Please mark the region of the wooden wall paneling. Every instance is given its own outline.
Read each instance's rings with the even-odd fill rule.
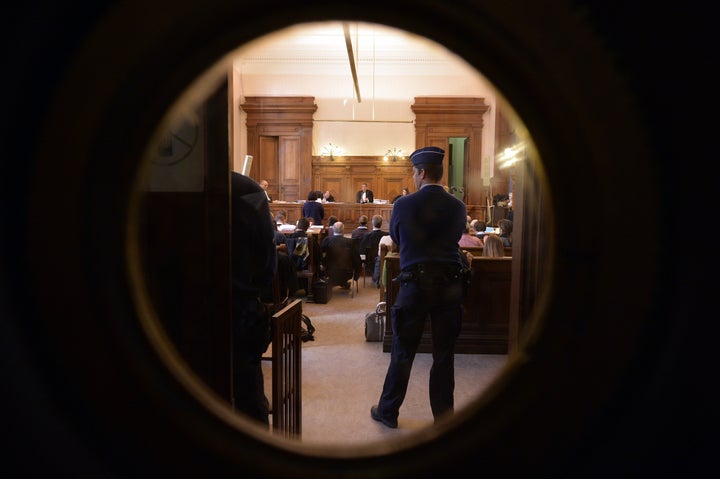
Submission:
[[[472,217],[470,218],[486,221],[488,217],[487,208],[485,205],[467,205],[467,213]]]
[[[387,199],[390,203],[398,195],[400,195],[403,187],[411,188],[407,181],[403,178],[393,177],[385,177],[381,179],[381,189],[384,195],[381,199]]]
[[[322,186],[318,189],[324,192],[329,190],[336,201],[339,201],[340,192],[347,190],[344,186],[344,178],[340,177],[327,177],[318,183]]]
[[[311,189],[315,189],[312,180],[312,122],[301,124],[300,142],[296,160],[298,160],[299,188],[300,192],[305,191],[306,196]]]
[[[337,202],[343,201],[343,196],[346,192],[349,185],[349,181],[347,177],[347,166],[326,165],[313,160],[313,185],[318,190],[323,192],[329,190]]]
[[[305,183],[301,179],[302,175],[301,172],[302,166],[299,160],[302,156],[302,139],[300,135],[290,136],[279,136],[279,149],[278,153],[279,161],[279,175],[280,189],[281,193],[279,199],[285,200],[300,199],[307,199],[309,188],[306,190],[301,189]]]
[[[283,199],[279,189],[280,182],[278,150],[278,137],[274,136],[258,136],[258,157],[254,158],[250,176],[258,181],[264,179],[268,181],[268,193],[274,199]]]

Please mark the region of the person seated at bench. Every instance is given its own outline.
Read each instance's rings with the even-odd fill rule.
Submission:
[[[485,234],[487,226],[485,221],[481,220],[477,220],[474,224],[475,235],[482,240],[484,239]]]
[[[486,234],[484,240],[484,245],[482,255],[484,257],[495,257],[500,258],[504,257],[504,247],[502,239],[498,235],[494,234]]]
[[[465,229],[458,243],[460,247],[483,247],[483,240],[479,238],[475,235],[475,231],[471,231],[470,223],[466,223]]]
[[[388,234],[381,237],[378,243],[378,256],[374,266],[373,275],[374,278],[377,278],[376,282],[377,288],[381,288],[380,276],[381,278],[381,269],[384,265],[382,263],[382,247],[385,246],[387,252],[392,251],[395,246],[395,244],[392,240],[389,234]]]
[[[300,218],[297,222],[295,231],[286,239],[287,251],[290,256],[293,260],[295,264],[296,270],[304,270],[308,269],[308,260],[310,253],[308,249],[312,243],[308,239],[307,230],[310,226],[308,218]]]
[[[382,237],[390,235],[389,233],[381,230],[383,219],[381,215],[374,215],[371,220],[373,229],[362,237],[359,245],[360,253],[366,255],[365,260],[366,267],[371,272],[372,278],[372,282],[379,287],[379,271],[377,274],[376,271],[375,264],[379,255],[379,243]]]
[[[499,236],[505,246],[510,247],[512,246],[512,242],[513,222],[508,219],[501,219],[498,223],[498,225],[500,232]]]
[[[358,280],[361,267],[361,260],[355,244],[353,240],[344,236],[344,224],[338,221],[333,226],[333,235],[324,239],[322,245],[322,251],[324,258],[325,272],[329,280],[330,286],[338,285],[346,289],[350,287],[349,280]]]
[[[361,215],[358,220],[358,225],[351,233],[351,239],[355,240],[356,239],[360,240],[364,236],[370,232],[367,226],[368,221],[368,217],[365,215]]]

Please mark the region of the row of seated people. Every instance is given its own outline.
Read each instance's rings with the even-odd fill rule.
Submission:
[[[477,257],[496,258],[512,257],[512,247],[504,245],[502,238],[496,234],[486,234],[482,246],[476,246],[466,247],[461,245],[459,246],[461,253],[465,255],[469,264],[472,264],[472,260]],[[373,280],[381,291],[379,301],[386,301],[387,275],[384,260],[386,256],[398,256],[399,252],[397,246],[387,233],[379,239],[377,257],[374,265],[373,276]]]
[[[357,281],[362,268],[362,261],[359,251],[359,239],[355,240],[344,236],[344,224],[337,221],[329,230],[328,235],[324,237],[318,234],[308,234],[309,222],[304,217],[298,220],[296,230],[289,236],[276,231],[275,242],[278,249],[278,273],[281,278],[280,287],[282,291],[287,291],[290,296],[312,295],[312,284],[321,277],[329,282],[331,286],[339,286],[348,289],[351,281]]]

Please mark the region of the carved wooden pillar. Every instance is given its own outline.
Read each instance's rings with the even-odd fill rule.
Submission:
[[[241,107],[247,114],[247,128],[248,154],[254,156],[250,176],[257,180],[266,179],[269,184],[268,190],[273,199],[294,201],[298,199],[305,199],[311,188],[312,168],[312,139],[313,115],[317,108],[313,97],[247,97]]]
[[[472,97],[415,97],[415,103],[410,107],[416,116],[415,122],[416,134],[416,147],[433,146],[438,146],[448,151],[450,137],[468,137],[468,145],[467,160],[464,173],[466,192],[466,203],[471,204],[485,204],[485,189],[482,184],[481,172],[482,160],[481,155],[483,119],[483,114],[488,111],[489,107],[485,102],[484,98]],[[448,167],[446,159],[443,182],[447,184]]]

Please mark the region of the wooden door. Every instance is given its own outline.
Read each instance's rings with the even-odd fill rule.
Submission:
[[[300,199],[306,199],[309,191],[301,191],[301,187],[300,160],[302,156],[302,137],[293,135],[284,135],[278,137],[279,178],[280,190],[279,199],[285,201],[294,201]]]
[[[257,166],[257,170],[253,172],[250,176],[258,182],[264,179],[268,181],[268,194],[275,200],[285,200],[282,196],[282,183],[280,180],[280,168],[278,154],[278,137],[274,136],[261,136],[258,138],[259,144],[259,148],[258,157],[255,161],[254,167]]]

